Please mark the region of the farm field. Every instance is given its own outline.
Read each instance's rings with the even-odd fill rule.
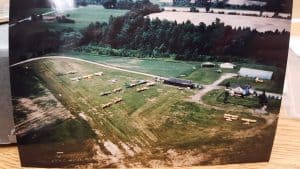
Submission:
[[[243,108],[239,111],[227,111],[231,109],[216,109],[189,101],[189,97],[195,94],[198,90],[181,89],[158,82],[153,86],[149,86],[147,90],[137,93],[138,88],[146,87],[145,84],[130,88],[125,87],[130,83],[136,83],[136,80],[144,80],[153,81],[154,79],[150,77],[108,68],[77,60],[62,58],[55,58],[51,59],[41,59],[13,67],[11,71],[18,71],[19,75],[28,78],[18,81],[11,81],[16,85],[18,83],[20,91],[29,93],[17,95],[16,102],[26,96],[31,100],[38,98],[49,99],[45,91],[49,90],[54,97],[74,116],[73,120],[81,122],[75,128],[72,122],[62,126],[67,129],[52,132],[62,132],[51,141],[63,144],[71,138],[81,134],[93,132],[96,136],[89,134],[84,137],[90,140],[83,153],[77,152],[77,157],[86,154],[93,154],[92,160],[81,162],[92,163],[94,167],[148,167],[171,166],[185,166],[232,163],[240,162],[265,161],[271,149],[271,144],[274,133],[275,122],[267,125],[264,118],[244,112]],[[226,122],[223,117],[224,113],[231,113],[246,118],[258,119],[257,123],[245,125],[239,120]],[[54,146],[51,151],[56,152],[65,152],[59,158],[68,159],[68,146]],[[50,146],[39,146],[39,154],[43,162],[48,160],[43,158],[43,150]],[[54,156],[53,166],[58,167],[64,163]],[[47,135],[37,135],[38,140],[47,140]],[[35,106],[41,109],[46,109],[45,105],[38,102]],[[88,78],[77,81],[70,80],[80,76]],[[110,101],[114,103],[106,107],[102,106]],[[100,94],[109,90],[109,94],[101,96]],[[98,72],[98,76],[87,76]],[[121,102],[114,102],[118,98],[122,98]],[[121,91],[111,92],[120,87]],[[27,137],[27,144],[32,137]],[[45,129],[40,129],[41,134]],[[41,89],[43,85],[46,89]],[[90,127],[85,127],[87,123]],[[38,84],[33,86],[29,84]],[[57,122],[52,124],[56,126]],[[71,130],[73,134],[69,135]]]
[[[59,23],[55,22],[53,23],[49,23],[49,27],[55,28],[56,30],[60,30],[68,28],[73,28],[73,29],[78,31],[85,28],[91,23],[100,22],[100,23],[109,21],[110,16],[119,16],[123,15],[128,12],[128,10],[110,9],[105,9],[104,7],[100,6],[92,5],[91,5],[84,7],[80,7],[73,10],[67,11],[63,14],[65,15],[69,14],[70,15],[69,19],[71,19],[75,21],[75,23],[74,24],[70,23]]]
[[[214,8],[210,8],[211,10],[212,11],[217,13],[220,12],[224,12],[226,14],[233,12],[243,14],[252,14],[259,15],[260,13],[260,11],[251,10],[227,9]],[[186,7],[167,6],[166,6],[162,7],[167,11],[173,11],[186,12],[190,12],[190,8]],[[274,12],[263,11],[262,16],[268,17],[272,17],[274,14]],[[292,14],[284,13],[279,13],[278,15],[282,17],[290,17],[291,15]],[[200,11],[198,12],[206,12],[206,10],[205,8],[201,8],[197,7],[196,9]]]
[[[172,6],[172,2],[173,4],[172,0],[150,0],[151,3],[156,4],[162,6]]]
[[[277,28],[280,32],[284,30],[289,31],[290,29],[289,25],[290,21],[286,19],[271,18],[259,17],[248,16],[236,15],[228,15],[212,13],[197,13],[181,11],[164,11],[159,13],[155,13],[148,15],[150,19],[154,19],[158,18],[161,20],[177,21],[177,23],[181,23],[185,22],[189,20],[192,23],[196,25],[200,24],[202,22],[208,25],[216,21],[217,18],[226,25],[232,26],[233,28],[237,28],[239,27],[244,28],[248,27],[252,29],[256,29],[259,32],[272,31],[276,31]],[[239,22],[242,20],[244,22]],[[177,16],[182,16],[180,17]]]

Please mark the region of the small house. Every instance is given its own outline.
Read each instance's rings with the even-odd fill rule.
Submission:
[[[238,73],[240,76],[245,77],[257,78],[267,80],[271,80],[273,75],[273,72],[272,71],[268,71],[256,69],[242,67]]]

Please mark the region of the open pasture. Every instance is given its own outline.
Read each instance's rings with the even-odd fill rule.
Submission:
[[[110,9],[105,9],[104,7],[100,6],[92,5],[88,5],[90,6],[76,8],[72,10],[64,12],[63,15],[69,15],[71,16],[67,18],[74,20],[75,22],[74,24],[70,23],[57,23],[56,21],[52,23],[49,23],[49,26],[54,29],[59,30],[70,28],[74,29],[75,30],[81,30],[85,28],[91,23],[100,22],[100,23],[104,22],[108,22],[110,17],[113,16],[115,17],[123,15],[128,12],[128,10]]]

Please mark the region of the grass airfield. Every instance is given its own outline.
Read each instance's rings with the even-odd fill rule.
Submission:
[[[150,89],[137,93],[138,88],[147,87],[143,84],[132,88],[126,88],[125,83],[134,83],[138,80],[154,81],[153,77],[146,76],[103,67],[77,60],[58,58],[37,60],[12,68],[13,73],[17,68],[19,76],[26,76],[31,78],[23,78],[22,82],[15,78],[12,83],[19,84],[24,90],[39,91],[42,86],[50,91],[65,108],[71,112],[75,119],[60,120],[53,124],[51,131],[47,127],[40,129],[39,133],[47,131],[48,135],[39,134],[34,137],[27,136],[24,142],[24,147],[33,140],[37,143],[41,144],[51,140],[55,143],[63,143],[65,146],[55,146],[51,150],[42,148],[36,150],[37,154],[64,152],[61,156],[53,155],[53,166],[58,167],[68,165],[60,159],[79,157],[86,161],[77,161],[80,165],[91,163],[98,167],[124,167],[191,166],[205,164],[220,164],[242,162],[265,161],[271,148],[272,139],[274,135],[276,122],[265,126],[265,119],[243,112],[243,106],[240,112],[229,112],[224,109],[219,110],[189,101],[189,97],[195,94],[198,90],[181,89],[173,86],[165,85],[160,82],[148,87]],[[225,121],[223,117],[224,113],[230,113],[245,118],[251,118],[259,121],[254,124],[245,125],[239,120],[229,122]],[[47,100],[47,96],[42,92],[29,92],[26,97],[31,99],[39,97]],[[72,78],[91,74],[101,72],[103,76],[95,76],[77,81],[71,81]],[[72,146],[77,143],[85,153],[74,150],[67,151],[68,142],[72,142]],[[121,87],[121,92],[113,92],[105,96],[99,96],[103,92],[111,91]],[[25,96],[13,91],[16,103]],[[122,97],[122,101],[103,108],[103,105],[113,101]],[[39,109],[45,109],[45,104],[36,101],[35,106]],[[88,141],[87,147],[75,141],[79,139]],[[37,81],[39,85],[34,86],[29,81]],[[48,163],[47,159],[43,158],[40,160]]]

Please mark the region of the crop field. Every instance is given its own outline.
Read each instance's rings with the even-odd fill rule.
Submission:
[[[27,144],[34,139],[36,144],[41,140],[47,140],[49,134],[52,142],[64,144],[70,142],[70,138],[85,138],[91,141],[86,146],[81,145],[83,152],[73,152],[73,157],[84,157],[85,161],[78,162],[79,164],[86,163],[94,163],[94,167],[118,167],[122,166],[131,167],[142,166],[146,167],[169,166],[189,166],[205,164],[222,164],[230,162],[241,162],[264,161],[268,159],[268,154],[271,149],[274,133],[275,123],[266,127],[264,118],[260,118],[248,113],[243,112],[243,107],[240,112],[236,111],[229,112],[225,109],[217,109],[189,101],[189,97],[195,94],[198,90],[183,89],[173,86],[165,85],[160,82],[155,82],[154,85],[141,84],[128,89],[128,84],[135,83],[139,80],[145,80],[154,82],[154,78],[110,68],[72,59],[55,58],[38,60],[15,67],[12,71],[18,70],[19,76],[30,77],[17,82],[20,87],[29,88],[27,93],[14,98],[21,105],[25,103],[21,101],[24,96],[31,100],[41,97],[45,103],[50,94],[41,91],[40,87],[45,86],[57,100],[57,104],[61,103],[74,117],[64,121],[58,121],[52,124],[59,130],[48,130],[47,135],[39,134],[25,139]],[[43,155],[43,150],[55,152],[65,152],[65,154],[53,157],[52,164],[56,167],[67,165],[59,159],[68,159],[69,146],[53,146],[52,150],[48,150],[49,144],[45,144],[45,149],[41,144],[38,151],[42,161],[47,161]],[[239,120],[228,122],[223,119],[224,112],[237,115],[243,118],[251,118],[259,122],[246,125]],[[46,109],[45,104],[36,103],[37,108]],[[37,80],[39,85],[28,85]],[[71,79],[85,77],[77,81]],[[146,90],[138,92],[142,87]],[[43,133],[43,128],[37,132]],[[69,145],[75,146],[72,141]]]
[[[73,28],[75,30],[80,30],[86,27],[91,23],[100,22],[108,22],[111,15],[112,16],[119,16],[123,15],[128,12],[128,10],[110,9],[106,9],[101,6],[92,5],[84,7],[80,7],[70,11],[68,11],[64,13],[65,15],[69,14],[70,15],[69,19],[71,19],[75,21],[75,23],[74,24],[70,23],[61,23],[53,22],[55,23],[50,23],[49,26],[54,28],[58,30],[69,28]]]
[[[209,25],[216,21],[217,17],[218,18],[226,25],[234,27],[232,28],[237,28],[239,27],[244,28],[248,27],[251,29],[255,29],[259,32],[272,31],[276,31],[277,28],[280,31],[286,30],[290,30],[289,23],[291,22],[287,19],[269,18],[238,15],[228,15],[213,13],[195,13],[186,11],[190,9],[187,8],[183,9],[184,11],[164,11],[159,13],[155,13],[148,15],[150,19],[154,19],[158,18],[161,20],[177,21],[177,23],[181,23],[185,22],[189,20],[192,24],[199,25],[201,22],[206,24]],[[175,6],[176,10],[178,9]],[[243,20],[243,22],[239,21]]]

